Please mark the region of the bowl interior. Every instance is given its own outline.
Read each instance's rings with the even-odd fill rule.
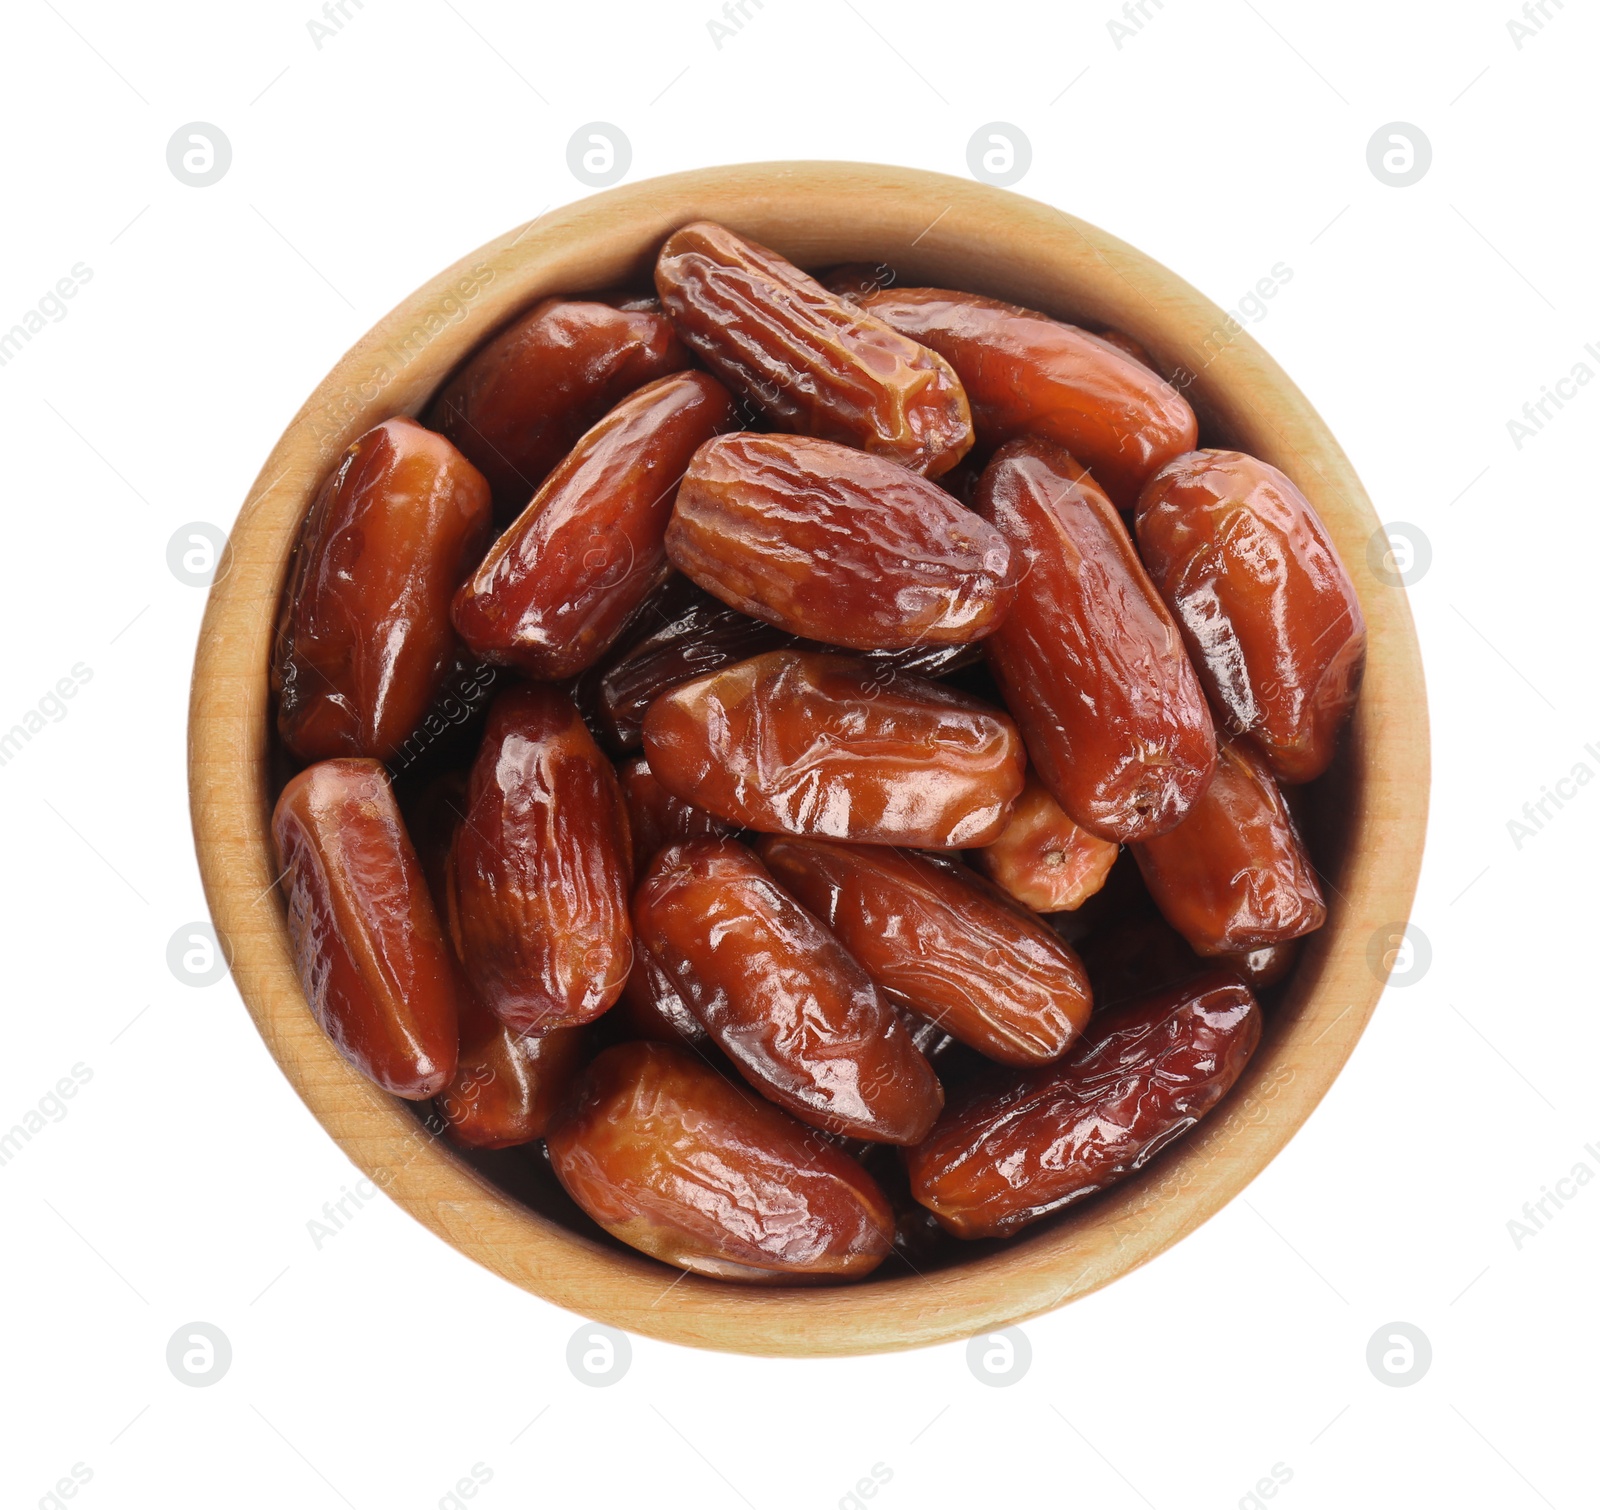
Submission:
[[[1021,196],[940,175],[846,164],[777,164],[706,170],[613,190],[536,220],[472,254],[405,300],[352,349],[300,410],[264,468],[232,534],[232,569],[213,588],[195,665],[189,768],[197,849],[212,911],[242,995],[285,1074],[351,1158],[410,1212],[465,1253],[530,1291],[600,1321],[682,1343],[769,1354],[853,1353],[921,1345],[1008,1324],[1086,1293],[1159,1253],[1229,1200],[1275,1155],[1313,1108],[1348,1056],[1383,987],[1371,940],[1404,926],[1420,860],[1427,791],[1427,720],[1420,665],[1404,592],[1366,567],[1377,519],[1344,455],[1298,390],[1230,318],[1167,270],[1093,227]],[[298,525],[322,476],[356,435],[394,413],[416,414],[459,361],[509,319],[544,295],[647,284],[655,250],[671,228],[700,216],[719,220],[813,270],[844,261],[889,262],[901,284],[932,283],[984,292],[1082,323],[1114,325],[1137,337],[1183,388],[1201,418],[1201,444],[1235,446],[1277,465],[1297,481],[1322,516],[1358,586],[1371,637],[1364,693],[1333,770],[1305,791],[1304,828],[1331,907],[1327,926],[1309,939],[1293,976],[1274,993],[1262,1046],[1234,1091],[1200,1126],[1139,1176],[1002,1244],[973,1244],[922,1273],[890,1265],[863,1284],[829,1289],[749,1289],[683,1275],[619,1245],[575,1209],[534,1150],[464,1155],[433,1133],[412,1108],[379,1092],[341,1060],[310,1017],[291,965],[268,832],[271,804],[287,773],[271,732],[267,672],[272,623]]]

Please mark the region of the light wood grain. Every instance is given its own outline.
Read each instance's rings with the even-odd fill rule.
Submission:
[[[1160,1254],[1234,1197],[1275,1156],[1316,1105],[1350,1054],[1382,991],[1368,953],[1374,934],[1404,924],[1420,864],[1429,783],[1427,710],[1417,645],[1403,589],[1380,581],[1367,562],[1378,519],[1344,455],[1304,397],[1247,334],[1229,335],[1226,314],[1169,271],[1094,226],[1013,193],[920,171],[838,163],[776,163],[703,170],[619,188],[542,216],[465,258],[395,308],[341,360],[301,409],[268,459],[232,533],[231,565],[211,591],[195,664],[188,738],[192,817],[204,886],[240,992],[271,1052],[302,1098],[349,1156],[421,1223],[509,1281],[583,1316],[681,1344],[773,1355],[850,1354],[926,1345],[1013,1323],[1084,1295]],[[314,488],[341,450],[369,426],[397,412],[415,413],[458,360],[503,321],[544,294],[612,286],[645,272],[661,239],[674,227],[700,216],[721,221],[811,267],[847,260],[888,260],[902,280],[972,289],[1130,331],[1164,364],[1197,374],[1188,391],[1212,437],[1256,454],[1290,473],[1318,508],[1356,582],[1372,639],[1362,701],[1334,777],[1344,813],[1328,883],[1330,921],[1313,940],[1247,1074],[1223,1106],[1144,1177],[1000,1252],[939,1273],[833,1289],[751,1291],[689,1276],[605,1247],[524,1208],[483,1179],[342,1061],[310,1017],[292,968],[268,835],[267,674],[271,626],[294,535]]]

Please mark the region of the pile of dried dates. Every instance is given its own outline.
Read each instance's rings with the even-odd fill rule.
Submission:
[[[271,674],[286,780],[271,823],[298,969],[311,1009],[345,1058],[389,1093],[433,1104],[442,1129],[465,1148],[540,1147],[571,1200],[616,1239],[672,1265],[725,1280],[790,1284],[856,1280],[882,1264],[946,1263],[957,1239],[1000,1239],[1141,1169],[1225,1097],[1261,1039],[1259,994],[1283,979],[1326,908],[1289,796],[1326,770],[1361,683],[1366,633],[1356,594],[1321,521],[1288,476],[1238,451],[1199,449],[1195,413],[1128,335],[1090,331],[974,293],[897,285],[887,268],[839,267],[818,279],[722,226],[699,221],[668,236],[655,263],[655,290],[543,299],[469,357],[417,420],[391,417],[351,445],[309,508],[285,588]]]

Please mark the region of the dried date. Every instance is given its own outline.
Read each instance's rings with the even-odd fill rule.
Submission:
[[[589,733],[570,698],[551,686],[521,685],[499,695],[490,711],[483,744],[469,778],[467,809],[451,850],[450,931],[467,974],[481,1001],[515,1032],[540,1034],[590,1021],[617,1000],[631,967],[632,947],[628,908],[631,849],[625,803],[615,773]]]
[[[667,792],[655,778],[644,756],[635,756],[619,766],[618,775],[627,808],[634,852],[641,871],[647,867],[658,851],[670,844],[696,838],[728,837],[735,830],[726,821]]]
[[[644,723],[644,746],[651,769],[665,789],[744,828],[931,849],[988,844],[1001,830],[1022,787],[1025,757],[1012,720],[965,694],[899,671],[843,657],[780,649],[682,685],[655,701]]]
[[[986,644],[987,659],[1025,738],[1037,776],[1073,821],[1103,839],[1119,843],[1164,832],[1179,824],[1210,780],[1216,757],[1213,725],[1205,698],[1171,616],[1140,564],[1126,530],[1105,494],[1071,456],[1047,440],[1009,442],[992,458],[980,484],[979,511],[1005,535],[1018,555],[1023,581],[1010,614]]]
[[[970,852],[969,861],[992,882],[1017,901],[1040,914],[1074,910],[1103,887],[1120,850],[1118,844],[1098,837],[1074,822],[1032,773],[1002,833],[990,844]]]
[[[654,275],[663,306],[687,344],[715,373],[784,429],[856,446],[933,477],[952,467],[972,445],[971,415],[960,383],[945,359],[822,286],[775,252],[712,222],[700,221],[679,228],[662,246]]]
[[[621,751],[640,745],[644,718],[652,702],[661,694],[699,676],[788,643],[790,637],[770,625],[752,619],[712,597],[683,577],[675,575],[669,585],[672,600],[662,605],[664,620],[612,660],[599,677],[596,702],[599,720],[610,741]]]
[[[1192,452],[1168,464],[1145,485],[1135,517],[1140,550],[1154,582],[1177,619],[1213,705],[1230,733],[1251,737],[1281,781],[1300,783],[1319,777],[1333,759],[1337,738],[1355,703],[1365,662],[1366,623],[1353,585],[1317,513],[1290,479],[1277,469],[1244,453],[1212,450]]]
[[[758,851],[778,883],[830,929],[880,988],[987,1057],[1009,1064],[1037,1064],[1059,1058],[1088,1021],[1091,1008],[1089,982],[1078,956],[1052,930],[961,866],[938,864],[914,852],[783,836],[763,840]]]
[[[1086,466],[1119,507],[1131,509],[1145,480],[1170,460],[1195,446],[1196,418],[1183,396],[1138,360],[1099,337],[1036,312],[977,295],[932,288],[891,288],[863,298],[861,308],[949,359],[966,390],[980,444],[990,448],[1027,434],[1055,441]]]
[[[491,523],[488,485],[451,443],[406,418],[395,418],[370,430],[352,445],[317,494],[302,527],[277,629],[272,671],[279,734],[290,751],[304,762],[344,756],[391,760],[423,721],[455,664],[458,642],[450,621],[450,599],[488,546]]]
[[[287,783],[276,804],[272,824],[296,968],[311,1011],[342,1056],[382,1088],[406,1099],[422,1100],[447,1086],[457,1067],[461,985],[422,872],[382,765],[371,759],[333,759],[309,767]]]
[[[662,378],[624,399],[580,440],[456,594],[452,618],[463,640],[484,660],[514,666],[535,679],[556,680],[576,675],[598,659],[625,629],[631,615],[668,574],[663,539],[678,484],[696,448],[732,423],[732,403],[725,389],[705,373],[685,372]]]
[[[1181,825],[1168,833],[1132,846],[1147,888],[1161,913],[1201,956],[1244,953],[1297,938],[1322,926],[1327,914],[1320,887],[1290,812],[1266,762],[1247,740],[1223,741],[1214,779]]]
[[[860,1278],[875,1268],[892,1249],[895,1217],[877,1185],[859,1165],[785,1113],[731,1084],[684,1049],[660,1043],[627,1043],[605,1051],[589,1068],[573,1108],[549,1133],[547,1143],[555,1175],[584,1212],[620,1241],[665,1262],[698,1274],[741,1282],[789,1284]]]
[[[800,636],[858,650],[889,649],[971,642],[995,630],[1016,592],[1009,545],[995,530],[936,485],[890,460],[835,443],[804,436],[736,434],[712,440],[697,451],[677,495],[666,538],[667,555],[678,569],[731,607]]]
[[[606,1020],[609,1025],[614,1018],[627,1036],[672,1043],[683,1042],[697,1048],[709,1045],[710,1039],[705,1027],[687,1006],[663,968],[644,947],[635,947],[633,967],[618,1003]]]
[[[1261,1013],[1249,989],[1232,972],[1220,970],[1097,1018],[1064,1062],[975,1081],[947,1110],[927,1140],[905,1154],[913,1195],[954,1235],[964,1238],[1001,1237],[1106,1187],[1143,1166],[1196,1124],[1232,1087],[1260,1040]]]
[[[586,1058],[585,1035],[581,1028],[558,1029],[542,1037],[516,1033],[468,995],[463,1003],[460,1055],[455,1077],[434,1103],[451,1140],[464,1148],[503,1148],[529,1143],[543,1136]]]
[[[754,853],[732,840],[695,840],[659,853],[634,896],[634,922],[639,943],[661,966],[677,993],[754,1089],[792,1114],[825,1131],[875,1142],[914,1144],[931,1128],[944,1098],[937,1078],[894,1012],[879,996],[865,971],[830,932],[777,885]]]

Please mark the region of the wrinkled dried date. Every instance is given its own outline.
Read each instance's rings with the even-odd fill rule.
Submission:
[[[1008,1064],[1037,1064],[1059,1058],[1090,1017],[1089,981],[1076,954],[1052,930],[960,866],[945,866],[908,851],[785,837],[764,839],[758,851],[780,885],[830,928],[877,985],[961,1041],[995,1059]]]
[[[382,766],[370,759],[333,759],[307,768],[287,783],[276,804],[272,824],[297,971],[312,1013],[343,1056],[360,1071],[394,1095],[420,1101],[447,1086],[457,1065],[461,984],[417,858]]]
[[[1196,451],[1167,464],[1143,489],[1135,518],[1139,544],[1152,579],[1173,611],[1213,703],[1230,732],[1250,736],[1281,781],[1306,782],[1322,774],[1332,760],[1338,735],[1355,704],[1365,660],[1366,628],[1357,595],[1329,536],[1309,502],[1289,478],[1265,462],[1235,451]]]
[[[894,1215],[874,1181],[854,1161],[785,1113],[725,1080],[684,1049],[657,1043],[629,1043],[609,1049],[590,1066],[573,1110],[551,1129],[547,1141],[553,1169],[566,1190],[587,1214],[620,1241],[678,1268],[726,1280],[786,1284],[860,1278],[874,1269],[891,1250]]]
[[[905,1154],[913,1195],[954,1235],[965,1238],[1007,1236],[1034,1220],[1094,1193],[1142,1167],[1200,1120],[1232,1087],[1259,1042],[1261,1014],[1249,989],[1230,972],[1220,970],[1098,1018],[1062,1063],[977,1080],[951,1105],[926,1141]]]
[[[937,683],[849,658],[781,649],[677,687],[657,700],[644,721],[644,745],[651,769],[665,789],[744,828],[931,849],[981,845],[997,837],[1023,784],[1024,756],[1017,730],[1007,716]]]
[[[1165,832],[1178,824],[1205,788],[1215,764],[1215,738],[1208,706],[1175,624],[1140,564],[1126,530],[1105,494],[1067,453],[1046,440],[1010,442],[993,457],[980,484],[979,509],[1012,543],[1023,578],[1012,612],[986,643],[986,657],[1021,728],[1037,775],[1073,821],[1105,840],[1121,842]]]
[[[611,295],[588,299],[546,298],[474,354],[443,388],[426,415],[428,425],[448,436],[491,483],[498,518],[505,523],[515,517],[584,433],[633,390],[687,366],[690,358],[669,321],[657,311],[611,305]]]
[[[960,383],[945,359],[834,294],[773,251],[704,220],[684,226],[670,236],[660,250],[655,277],[662,304],[687,344],[722,378],[784,428],[859,447],[935,477],[953,465],[972,445],[971,415]]]
[[[452,618],[461,637],[484,660],[515,666],[533,678],[555,680],[578,674],[602,655],[624,629],[631,614],[668,573],[663,539],[678,484],[696,448],[731,422],[733,405],[725,389],[705,373],[685,372],[660,379],[624,400],[583,436],[455,596]]]
[[[677,568],[728,605],[797,635],[863,651],[970,642],[994,631],[1016,592],[1009,545],[998,533],[937,485],[889,460],[828,441],[803,436],[734,434],[711,441],[697,451],[677,496],[666,538],[667,554]]]
[[[458,643],[450,621],[450,598],[489,545],[490,495],[484,479],[449,442],[405,418],[396,417],[360,436],[324,483],[303,523],[277,630],[272,672],[279,732],[289,750],[304,762],[348,755],[391,760],[422,722],[454,666]]]
[[[1223,742],[1214,779],[1182,824],[1171,832],[1132,846],[1149,893],[1164,916],[1200,956],[1241,953],[1285,942],[1321,927],[1327,914],[1318,882],[1285,801],[1263,757],[1244,739]]]
[[[877,1142],[916,1143],[931,1127],[943,1100],[939,1082],[892,1009],[881,1000],[861,965],[805,910],[779,887],[754,853],[732,840],[696,840],[661,851],[635,894],[634,916],[637,939],[663,969],[677,993],[754,1088],[799,1118],[831,1133]]]
[[[893,288],[862,298],[861,308],[949,359],[966,390],[981,445],[992,447],[1024,435],[1053,440],[1086,466],[1119,507],[1131,508],[1145,479],[1176,456],[1195,447],[1196,417],[1182,395],[1136,359],[1099,337],[1028,310],[980,296],[932,288]]]
[[[1040,914],[1075,909],[1102,888],[1119,853],[1118,844],[1098,837],[1074,823],[1032,772],[1004,829],[992,843],[969,853],[970,862],[1009,896]]]
[[[617,1000],[629,972],[632,952],[628,907],[631,849],[625,804],[614,771],[589,734],[570,698],[549,686],[521,685],[496,698],[469,782],[467,810],[455,836],[451,857],[450,930],[478,998],[517,1032],[541,1033],[590,1021]]]

